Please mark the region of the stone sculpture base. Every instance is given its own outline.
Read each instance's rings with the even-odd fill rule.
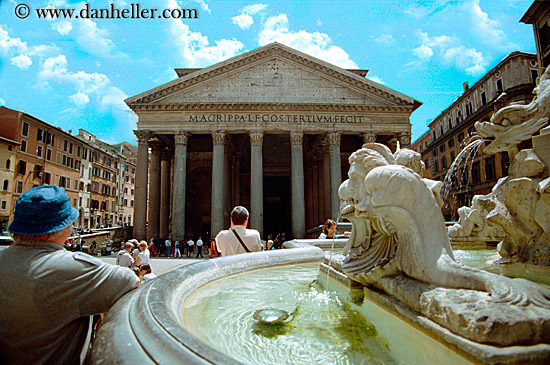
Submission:
[[[388,295],[373,288],[364,288],[365,299],[375,303],[391,313],[407,322],[414,327],[424,332],[453,349],[474,363],[493,364],[542,364],[550,362],[550,345],[546,344],[541,344],[530,346],[520,346],[500,347],[477,343],[452,332],[433,321],[413,310],[402,302]]]
[[[488,293],[472,290],[443,288],[421,282],[403,275],[382,278],[376,287],[363,287],[366,300],[370,300],[446,345],[472,361],[490,364],[525,363],[550,363],[550,310],[531,306],[524,307],[512,306],[508,303],[493,303]],[[359,289],[362,285],[341,272],[344,255],[336,255],[331,260],[327,254],[320,270],[350,289]],[[505,346],[494,346],[497,341]],[[522,345],[509,345],[513,343]]]

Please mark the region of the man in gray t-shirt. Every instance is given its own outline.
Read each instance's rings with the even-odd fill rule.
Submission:
[[[71,207],[68,196],[63,189],[53,186],[39,186],[28,191],[19,197],[15,208],[14,219],[8,228],[16,243],[0,252],[0,362],[5,363],[78,363],[82,361],[88,348],[91,332],[91,315],[105,313],[124,294],[139,285],[139,279],[130,269],[104,263],[82,252],[67,252],[62,246],[72,232],[72,225],[78,217],[78,211]]]

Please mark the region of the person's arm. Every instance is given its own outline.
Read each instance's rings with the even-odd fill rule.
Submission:
[[[134,289],[138,288],[141,282],[140,278],[136,275],[134,273],[135,277],[135,284]]]
[[[136,258],[135,266],[138,267],[139,267],[139,265],[141,262],[141,255],[138,255],[137,260]]]

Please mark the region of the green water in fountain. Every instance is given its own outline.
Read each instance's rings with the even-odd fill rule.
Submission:
[[[534,282],[545,287],[550,288],[550,267],[515,264],[497,264],[491,263],[500,257],[497,253],[496,248],[478,248],[470,247],[468,248],[453,248],[453,252],[456,259],[463,262],[468,265],[473,267],[512,278],[523,278]]]
[[[329,288],[336,291],[325,292],[319,285],[325,281],[325,275],[319,275],[319,264],[301,264],[252,271],[220,279],[202,287],[190,296],[185,303],[182,313],[184,327],[205,343],[241,362],[252,364],[418,364],[452,362],[453,364],[469,362],[437,341],[397,318],[375,304],[362,300],[362,291],[351,292],[332,280]],[[276,308],[293,314],[291,320],[271,325],[254,320],[254,312],[265,308]]]

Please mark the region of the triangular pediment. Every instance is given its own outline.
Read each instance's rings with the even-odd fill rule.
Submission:
[[[125,102],[134,109],[145,105],[154,106],[203,103],[221,104],[231,103],[242,104],[313,104],[378,106],[382,107],[407,106],[414,109],[420,105],[418,101],[353,73],[280,44],[275,43],[254,50],[204,69],[197,70],[177,79],[128,99]]]

